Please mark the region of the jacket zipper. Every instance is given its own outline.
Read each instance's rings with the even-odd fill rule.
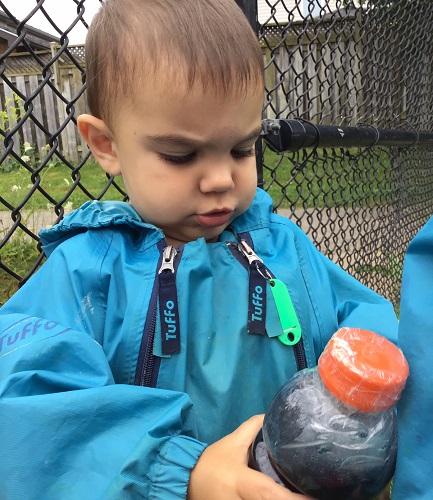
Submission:
[[[162,355],[168,355],[180,353],[180,329],[176,280],[176,276],[175,259],[178,252],[174,246],[167,246],[164,251],[162,264],[158,272],[159,288],[159,305],[161,325],[161,337]]]
[[[156,274],[154,284],[151,295],[140,347],[134,383],[136,385],[151,387],[156,387],[157,379],[161,358],[153,355],[157,313],[158,298],[160,290],[160,277],[167,272],[173,275],[174,293],[176,296],[176,288],[175,281],[177,268],[180,262],[180,258],[175,259],[182,254],[182,249],[177,249],[172,246],[165,246],[165,240],[162,240],[158,247],[161,253],[158,261]]]
[[[251,237],[246,233],[242,233],[241,235],[236,235],[240,241],[239,243],[231,242],[227,242],[228,247],[234,256],[249,272],[249,278],[250,282],[249,287],[249,293],[251,294],[251,270],[256,269],[265,280],[266,281],[275,277],[266,266],[261,258],[257,256],[253,249],[253,243]],[[298,371],[308,367],[307,366],[306,357],[302,338],[297,343],[293,345],[294,353]],[[251,303],[251,297],[249,301]]]
[[[151,387],[156,387],[157,379],[161,358],[153,355],[154,346],[158,299],[161,282],[168,286],[169,300],[176,297],[176,307],[177,309],[176,274],[183,248],[181,247],[166,246],[164,239],[158,246],[161,253],[157,266],[157,270],[150,300],[137,362],[136,372],[134,381],[135,385]],[[256,269],[265,281],[274,277],[264,263],[253,250],[253,243],[248,233],[243,233],[239,243],[229,242],[227,244],[232,254],[243,266],[247,270]],[[306,358],[302,338],[293,347],[298,370],[302,370],[307,367]],[[178,335],[176,342],[172,342],[167,353],[176,353],[180,344],[180,331]],[[177,314],[177,323],[174,323],[178,331],[179,326]],[[169,314],[168,319],[173,318]],[[172,312],[172,308],[167,310]]]
[[[272,277],[263,262],[254,252],[245,240],[239,240],[238,249],[248,262],[249,278],[248,313],[247,330],[249,334],[253,334],[266,335],[266,315],[267,293],[267,283]]]

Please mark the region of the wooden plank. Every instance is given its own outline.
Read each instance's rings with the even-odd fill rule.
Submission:
[[[335,60],[336,74],[337,96],[337,101],[335,102],[336,114],[336,125],[345,125],[347,117],[347,73],[346,75],[347,66],[346,62],[344,40],[339,39],[335,52],[336,57]]]
[[[33,114],[38,121],[43,124],[43,117],[41,101],[40,94],[33,101]],[[36,140],[38,152],[47,144],[47,138],[44,132],[35,124]],[[29,78],[29,84],[30,94],[33,94],[36,90],[39,84],[39,80],[37,75],[31,75]]]
[[[278,118],[292,118],[293,102],[293,72],[290,68],[290,54],[283,46],[280,50],[276,61],[279,68],[281,69],[279,73],[277,69],[276,81],[280,80],[280,85],[278,88]]]
[[[85,141],[79,132],[77,127],[75,127],[76,141],[77,146],[76,147],[78,158],[81,159],[87,154],[88,149],[87,145]],[[72,73],[73,87],[74,95],[77,95],[81,90],[83,86],[82,78],[82,74],[77,67],[72,68]],[[85,91],[80,97],[75,104],[75,116],[77,119],[80,114],[88,113],[86,100],[86,96]]]
[[[58,97],[58,96],[53,94],[57,111],[56,115],[58,119],[58,127],[55,128],[60,128],[64,123],[66,119],[66,105],[63,100]],[[59,91],[62,95],[64,94],[63,89],[61,84],[60,73],[58,69],[58,65],[56,62],[55,67],[56,71],[54,73],[54,85]],[[66,142],[63,136],[63,132],[59,137],[58,135],[59,145],[59,150],[63,155],[67,155],[67,149],[68,145],[63,144]]]
[[[3,124],[3,112],[4,92],[4,85],[3,81],[0,81],[0,128],[4,133],[4,128],[5,124]],[[3,135],[0,135],[0,156],[2,156],[5,150],[4,142],[4,138]]]
[[[314,91],[316,96],[314,104],[315,104],[312,119],[315,123],[319,123],[323,120],[323,116],[325,112],[324,99],[323,90],[326,85],[326,81],[324,79],[324,68],[323,59],[325,54],[324,47],[320,42],[315,45],[315,52],[316,64],[314,82]]]
[[[321,51],[322,59],[319,70],[318,77],[320,81],[321,97],[321,105],[322,109],[321,122],[326,125],[331,124],[335,117],[334,108],[334,104],[336,101],[336,95],[335,72],[332,60],[332,46],[328,45],[323,47]]]
[[[350,70],[351,73],[350,78],[350,82],[348,90],[349,102],[352,117],[351,126],[356,126],[359,116],[358,104],[360,97],[361,84],[360,81],[360,65],[355,42],[349,39],[348,45],[351,57]]]
[[[58,121],[56,118],[57,113],[56,108],[54,104],[54,96],[53,92],[49,86],[50,85],[44,85],[43,91],[45,104],[45,115],[47,122],[47,128],[51,135],[57,130],[58,125]]]
[[[77,144],[75,132],[75,125],[71,119],[66,126],[62,133],[63,139],[63,147],[64,153],[70,161],[77,161],[78,159]],[[69,71],[66,72],[62,71],[60,73],[61,78],[61,82],[62,94],[69,102],[71,101],[72,93]],[[65,121],[67,117],[66,110],[66,104],[64,104],[65,110]]]
[[[66,104],[63,100],[59,100],[58,103],[59,118],[60,122],[60,126],[64,125],[67,119]],[[66,132],[66,128],[64,128],[60,136],[62,141],[62,153],[65,157],[69,158],[69,143]],[[61,93],[65,98],[69,100],[68,87],[65,82],[65,78],[59,78],[58,83],[58,87]]]
[[[305,82],[306,98],[304,101],[304,105],[306,109],[308,120],[312,121],[315,123],[320,120],[321,109],[319,102],[320,97],[319,90],[318,69],[320,54],[318,51],[318,43],[312,43],[307,46],[304,46],[304,65]]]
[[[272,53],[268,48],[263,48],[263,57],[265,69],[265,85],[266,89],[265,104],[266,105],[265,112],[265,118],[270,119],[275,119],[275,113],[272,108],[275,107],[275,98],[272,89],[274,88],[275,84],[276,73],[275,66],[271,61]]]
[[[55,104],[54,93],[47,83],[43,88],[44,101],[45,105],[45,115],[47,126],[46,124],[50,136],[54,135],[54,134],[58,128],[58,121],[57,110]],[[40,157],[45,159],[46,154]],[[47,143],[48,145],[49,140],[48,138]],[[55,79],[52,77],[52,81]]]
[[[36,140],[33,133],[32,134],[31,120],[29,117],[21,127],[23,134],[23,141],[29,143],[32,147],[36,146]],[[16,86],[22,95],[27,96],[25,77],[21,75],[16,77]]]
[[[280,48],[273,52],[274,62],[275,60],[274,68],[275,72],[274,85],[277,86],[273,92],[273,102],[276,113],[274,114],[278,118],[282,117],[280,115],[281,111],[286,105],[286,99],[283,90],[284,81],[282,81],[282,73],[277,68],[281,69],[285,67],[283,60],[285,53],[285,51]]]
[[[302,45],[297,47],[293,47],[294,50],[293,55],[294,60],[293,63],[294,76],[293,85],[293,99],[294,99],[292,111],[292,117],[300,117],[305,118],[304,111],[304,79],[303,58]]]

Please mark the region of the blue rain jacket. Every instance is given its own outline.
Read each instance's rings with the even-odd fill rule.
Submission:
[[[190,472],[206,445],[223,437],[252,415],[265,412],[276,391],[300,368],[314,366],[328,339],[341,326],[365,327],[396,341],[397,321],[391,305],[320,254],[306,235],[292,221],[272,213],[272,200],[260,189],[251,207],[220,235],[220,241],[207,244],[202,238],[179,247],[175,259],[163,255],[165,244],[161,230],[143,222],[130,205],[120,202],[88,202],[56,226],[40,233],[48,261],[2,308],[0,316],[0,489],[2,498],[13,500],[96,499],[185,498]],[[302,329],[302,339],[294,346],[285,345],[277,338],[283,331],[269,287],[268,273],[285,282]],[[238,248],[239,238],[247,242],[264,263],[250,262]],[[265,335],[247,333],[247,328],[265,322]]]
[[[408,361],[410,369],[409,377],[398,406],[398,414],[399,436],[397,465],[392,496],[393,500],[431,500],[433,496],[433,375],[432,366],[433,358],[433,219],[432,217],[410,243],[406,253],[403,270],[399,333],[399,343]]]

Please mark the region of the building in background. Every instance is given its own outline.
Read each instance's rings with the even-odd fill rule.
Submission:
[[[31,49],[37,51],[50,49],[50,42],[57,42],[60,40],[52,35],[26,24],[26,36],[25,38],[26,42]],[[18,38],[15,24],[6,13],[0,10],[0,54],[4,53]],[[20,43],[13,52],[28,52],[28,48],[24,44]]]

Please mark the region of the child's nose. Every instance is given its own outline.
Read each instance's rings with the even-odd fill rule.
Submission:
[[[205,193],[210,192],[223,192],[231,190],[234,186],[233,171],[229,162],[212,162],[205,167],[205,171],[200,182],[200,190]]]

